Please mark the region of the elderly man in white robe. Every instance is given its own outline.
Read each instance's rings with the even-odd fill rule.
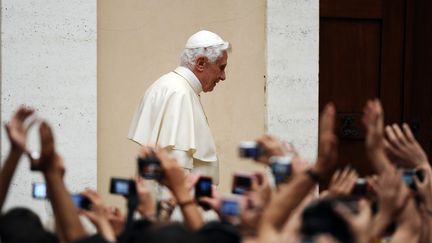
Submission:
[[[140,144],[151,144],[166,148],[179,162],[186,172],[196,172],[213,178],[213,183],[218,184],[219,178],[218,160],[215,143],[203,108],[200,101],[200,93],[213,91],[218,82],[226,79],[225,70],[227,63],[228,53],[231,49],[230,44],[213,32],[202,30],[192,35],[187,41],[181,57],[181,65],[174,70],[162,76],[149,87],[145,93],[135,114],[130,128],[128,138]]]

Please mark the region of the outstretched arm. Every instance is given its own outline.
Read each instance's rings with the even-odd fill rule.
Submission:
[[[19,160],[25,151],[27,131],[30,126],[25,126],[24,123],[28,117],[32,115],[34,112],[33,110],[25,107],[21,107],[14,115],[9,123],[5,125],[6,132],[11,145],[9,153],[4,162],[4,165],[0,172],[0,212],[3,207],[4,202],[5,202],[8,190]]]
[[[86,235],[78,217],[77,210],[72,201],[69,193],[63,181],[64,167],[62,158],[56,153],[52,131],[50,127],[46,122],[42,122],[39,130],[41,141],[41,145],[42,149],[40,159],[36,160],[32,160],[32,169],[40,171],[43,173],[47,186],[47,190],[53,209],[56,221],[60,227],[66,241],[71,242],[85,237]]]
[[[290,182],[281,186],[278,194],[273,197],[269,205],[265,211],[263,217],[259,232],[261,242],[268,242],[275,239],[289,216],[300,203],[305,198],[318,182],[317,179],[324,179],[330,177],[336,168],[337,144],[337,138],[334,133],[335,117],[335,107],[331,104],[327,104],[321,116],[320,123],[318,154],[318,158],[313,168],[304,173],[294,175]]]

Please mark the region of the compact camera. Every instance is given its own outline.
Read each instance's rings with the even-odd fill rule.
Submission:
[[[351,193],[352,195],[359,196],[361,197],[366,195],[368,190],[368,184],[366,178],[358,178],[356,181],[356,182]]]
[[[200,177],[198,181],[195,186],[195,198],[198,199],[201,197],[212,197],[212,178],[208,177]],[[205,203],[198,201],[198,203],[202,208],[206,210],[210,209],[210,206],[206,203]]]
[[[247,158],[258,159],[264,152],[262,148],[254,141],[244,141],[240,143],[239,150],[239,156],[243,158]]]
[[[111,178],[110,187],[110,193],[122,195],[127,197],[127,196],[131,195],[136,194],[136,185],[134,180],[125,179],[121,178]]]
[[[238,201],[234,199],[223,199],[221,205],[221,214],[225,216],[236,216],[240,215],[240,206]]]
[[[148,156],[150,157],[142,158],[138,158],[137,163],[138,161],[138,171],[141,176],[146,179],[155,180],[161,180],[163,176],[163,171],[160,162],[157,158],[153,156]]]
[[[284,182],[291,176],[292,172],[292,166],[291,162],[292,160],[292,156],[272,156],[270,159],[271,166],[271,170],[275,180],[276,185],[280,185],[279,184]]]
[[[415,186],[414,176],[415,176],[421,181],[423,181],[424,177],[423,171],[419,170],[407,169],[403,171],[403,173],[402,178],[406,185],[412,189],[416,190],[416,184]]]
[[[233,177],[232,193],[241,195],[248,191],[250,191],[252,186],[252,175],[248,174],[244,174],[236,173]]]
[[[85,209],[86,210],[90,210],[92,206],[92,204],[90,200],[88,198],[81,194],[74,194],[71,196],[74,204],[77,208]]]

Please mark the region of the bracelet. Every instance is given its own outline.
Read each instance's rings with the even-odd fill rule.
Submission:
[[[315,182],[318,183],[320,183],[321,180],[317,173],[312,170],[313,169],[309,169],[305,171],[305,174],[311,179]]]
[[[188,200],[184,202],[178,202],[177,205],[181,207],[184,207],[190,205],[195,204],[195,200],[193,199],[189,199],[191,200]]]

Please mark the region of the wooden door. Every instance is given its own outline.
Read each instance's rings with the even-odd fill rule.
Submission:
[[[367,162],[364,145],[364,130],[361,120],[363,107],[367,99],[377,97],[381,99],[385,112],[385,123],[401,122],[402,117],[403,97],[402,93],[403,88],[405,57],[405,0],[320,0],[320,15],[319,100],[320,109],[329,101],[335,102],[337,110],[337,131],[339,138],[339,158],[340,162],[351,165],[357,169],[360,174],[368,174],[372,169],[366,166]]]

